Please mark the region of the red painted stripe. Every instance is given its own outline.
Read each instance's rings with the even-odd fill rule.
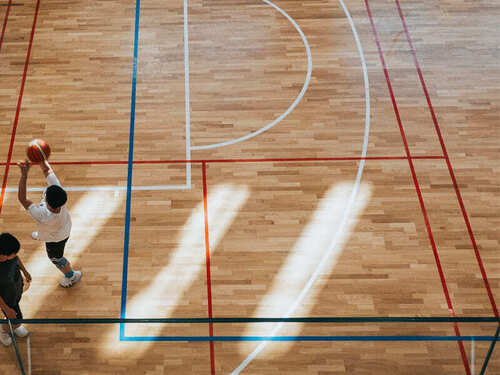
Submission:
[[[188,163],[192,164],[203,163],[232,163],[275,162],[296,162],[319,161],[348,161],[371,160],[407,160],[407,156],[398,156],[396,157],[343,157],[321,158],[295,158],[243,159],[233,159],[181,160],[161,160],[139,161],[133,161],[133,164],[184,164]],[[51,165],[127,165],[129,161],[84,161],[62,162],[53,161]],[[444,156],[412,156],[412,159],[422,159],[426,160],[435,159],[444,159]],[[0,166],[4,166],[8,163],[0,163]],[[11,167],[17,163],[10,163]]]
[[[4,37],[8,19],[11,6],[12,0],[9,0],[6,10],[5,16],[4,20],[0,37],[0,52],[1,50],[2,44]]]
[[[441,146],[443,153],[456,194],[468,232],[474,251],[491,304],[494,315],[497,317],[499,316],[495,300],[492,293],[486,272],[479,252],[475,238],[465,207],[446,148],[442,134],[434,110],[417,57],[399,1],[395,0],[402,23],[410,48],[420,81],[422,87],[427,101],[428,106]]]
[[[38,0],[36,6],[30,39],[29,43],[24,67],[24,71],[19,94],[15,117],[12,130],[10,144],[9,148],[4,176],[0,196],[0,214],[2,209],[7,181],[8,174],[11,163],[13,149],[21,107],[22,100],[28,69],[32,46],[35,32],[36,24],[37,19],[39,10],[40,0]]]
[[[206,260],[207,288],[208,308],[208,312],[209,318],[213,318],[212,309],[211,277],[210,264],[210,249],[208,219],[207,194],[206,167],[206,163],[202,163],[203,187],[204,218],[205,222],[205,238]],[[210,341],[210,343],[211,374],[215,375],[214,345],[214,341]],[[210,337],[213,337],[213,324],[211,321],[209,324],[209,333]]]
[[[452,303],[447,286],[446,281],[435,242],[422,195],[419,185],[417,176],[414,167],[401,119],[390,79],[384,57],[378,35],[375,26],[368,0],[365,0],[365,4],[370,21],[372,30],[378,50],[383,69],[394,110],[400,131],[412,176],[425,223],[429,239],[431,245],[441,282],[448,308],[450,314],[453,318],[455,315]],[[462,341],[457,341],[467,375],[471,374],[470,368]],[[457,324],[454,322],[454,329],[457,336],[460,336],[460,332]]]

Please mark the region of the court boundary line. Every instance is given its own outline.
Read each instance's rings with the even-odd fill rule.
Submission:
[[[335,161],[348,161],[371,160],[407,160],[408,156],[379,156],[363,157],[350,156],[346,157],[314,157],[292,158],[251,158],[229,159],[199,159],[175,160],[133,160],[131,164],[183,164],[188,163],[192,164],[211,163],[233,163],[282,162]],[[128,161],[118,161],[113,161],[51,161],[51,165],[128,165]],[[445,157],[441,155],[412,155],[411,159],[444,159]],[[8,163],[0,162],[0,166],[4,166]],[[9,162],[10,166],[17,165],[13,162]]]
[[[456,195],[466,226],[473,248],[475,255],[491,305],[494,315],[499,316],[497,306],[492,292],[490,286],[486,272],[475,238],[471,225],[460,191],[447,150],[433,106],[430,97],[416,53],[405,19],[399,0],[395,0],[398,11],[410,49],[417,72],[427,103],[442,150],[453,185]]]
[[[408,145],[405,132],[400,115],[398,107],[382,49],[370,7],[369,0],[365,0],[365,4],[375,42],[377,46],[379,57],[381,62],[396,118],[409,164],[411,174],[418,198],[422,214],[424,219],[429,241],[431,246],[445,298],[450,315],[455,316],[455,313],[447,285],[446,280],[435,241],[430,222],[425,205],[415,169],[411,157],[411,152]],[[463,342],[457,341],[467,375],[470,375],[470,370],[469,363]],[[458,323],[453,324],[456,336],[461,336]]]
[[[458,322],[471,323],[500,322],[500,318],[496,317],[302,317],[280,318],[251,318],[234,317],[230,318],[47,318],[25,319],[11,319],[14,324],[20,323],[44,325],[44,324],[75,325],[98,324],[136,324],[140,323],[185,324],[200,324],[263,323],[283,322],[292,323],[341,323],[345,324],[376,323],[418,323],[416,324]],[[152,337],[138,336],[125,337],[121,341],[135,341],[139,342],[150,341],[193,342],[210,342],[230,341],[234,342],[249,341],[336,341],[364,341],[368,342],[383,341],[421,341],[425,342],[438,341],[484,341],[495,342],[499,340],[497,336],[474,335],[470,336],[422,336],[416,335],[368,336],[328,336],[323,336],[156,336]],[[4,323],[7,319],[0,319]]]
[[[184,17],[184,56],[185,78],[185,127],[186,159],[189,160],[191,159],[191,134],[190,126],[191,122],[190,111],[190,80],[189,57],[189,48],[188,17],[188,5],[187,0],[184,0],[184,7],[183,11]],[[191,187],[191,164],[186,162],[186,186]]]
[[[130,234],[130,226],[132,181],[133,167],[133,155],[134,139],[135,117],[136,96],[137,70],[138,50],[140,7],[140,0],[136,0],[134,42],[132,83],[130,120],[129,145],[127,183],[126,210],[124,224],[124,235],[123,260],[121,294],[120,315],[121,318],[125,318],[126,314],[126,301],[128,278],[128,258]],[[125,327],[123,323],[120,323],[120,342],[125,334]]]
[[[500,317],[484,317],[480,316],[472,317],[455,317],[443,316],[413,317],[401,316],[397,317],[377,316],[356,317],[352,316],[319,316],[317,317],[235,317],[213,318],[190,317],[180,318],[35,318],[9,319],[15,324],[21,323],[32,324],[108,324],[123,323],[127,324],[146,323],[154,323],[175,324],[186,323],[201,324],[212,323],[216,324],[233,323],[272,323],[276,322],[295,323],[336,323],[349,324],[354,323],[358,324],[363,323],[445,323],[453,322],[474,323],[500,323]],[[4,317],[0,322],[6,324],[7,321]]]
[[[208,315],[210,319],[213,318],[212,303],[211,283],[210,252],[209,229],[208,213],[207,190],[207,182],[206,163],[202,163],[203,194],[204,223],[205,247],[206,268],[207,288],[207,293]],[[215,375],[215,360],[213,340],[212,342],[211,340],[210,345],[211,375]],[[209,333],[210,337],[214,337],[214,330],[213,323],[209,321]]]
[[[10,11],[12,3],[12,0],[9,0],[8,4],[5,5],[7,6],[6,10],[3,23],[2,30],[0,36],[0,53],[5,34],[7,24]]]
[[[12,158],[14,144],[17,131],[18,123],[22,104],[22,100],[25,86],[32,48],[36,27],[40,5],[40,0],[37,0],[31,31],[30,38],[27,51],[24,65],[24,69],[17,103],[15,117],[13,123],[10,142],[8,151],[7,160],[5,164],[5,168],[0,196],[0,213],[1,213],[3,206],[7,181],[8,176]]]
[[[274,159],[270,158],[265,159],[232,159],[194,160],[148,161],[133,161],[132,164],[181,164],[188,163],[192,164],[231,163],[265,163],[310,162],[349,161],[382,160],[394,161],[397,160],[407,160],[408,158],[404,156],[395,156],[393,157],[342,157],[320,158],[278,158]],[[121,185],[104,185],[100,186],[65,186],[65,191],[126,191],[129,187]],[[191,188],[191,186],[183,185],[154,185],[144,186],[140,185],[136,186],[131,186],[132,191],[155,191],[178,190],[186,190]],[[129,163],[125,161],[101,161],[97,162],[51,162],[52,165],[124,165]],[[435,160],[444,159],[444,156],[434,156],[412,156],[412,159]],[[40,192],[44,191],[45,187],[32,187],[27,189],[28,192]],[[17,192],[17,187],[6,188],[6,192]],[[6,164],[0,162],[0,166]],[[15,166],[15,163],[10,164]]]
[[[267,342],[271,341],[276,342],[303,341],[307,342],[313,341],[317,342],[344,341],[364,341],[368,342],[389,341],[421,341],[425,342],[442,341],[456,342],[467,341],[495,341],[493,336],[405,336],[403,335],[399,336],[395,335],[393,336],[214,336],[210,337],[202,336],[154,336],[150,337],[144,336],[127,337],[126,341],[130,341],[147,342],[151,341],[184,342],[197,342],[201,341],[226,342],[235,342],[248,341]]]

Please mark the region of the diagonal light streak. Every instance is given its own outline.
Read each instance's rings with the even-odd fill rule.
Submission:
[[[366,157],[368,145],[370,126],[370,97],[368,72],[362,46],[355,25],[348,9],[342,0],[338,0],[343,9],[353,34],[360,58],[363,72],[363,76],[365,91],[365,131],[363,140],[363,144],[361,156]],[[351,210],[355,203],[360,185],[365,163],[365,160],[361,160],[358,169],[355,182],[350,195],[348,198],[348,203],[343,214],[342,227],[348,222],[347,219],[351,214]],[[316,280],[320,271],[323,267],[322,263],[327,261],[328,256],[335,248],[335,242],[332,242],[332,246],[329,248],[315,272],[311,277],[294,304],[287,312],[287,316],[292,313]],[[239,374],[266,346],[268,342],[261,342],[243,361],[230,375]],[[271,335],[274,336],[279,329],[281,328],[282,324],[278,324],[273,330]],[[339,229],[337,233],[343,232]]]
[[[76,269],[80,269],[78,260],[99,233],[107,220],[112,217],[117,209],[123,202],[124,198],[123,194],[117,196],[112,192],[88,192],[69,210],[72,218],[72,231],[65,250],[65,256],[72,264]],[[42,304],[47,303],[46,299],[53,290],[59,287],[58,280],[62,277],[62,273],[58,271],[48,258],[46,252],[44,243],[37,248],[36,252],[29,260],[26,264],[26,267],[33,277],[31,291],[36,290],[36,295],[28,292],[23,299],[23,307],[29,315],[34,315],[39,309]],[[82,282],[85,283],[85,269],[83,269],[83,277]]]
[[[286,310],[285,318],[295,313],[308,317],[313,304],[304,304],[305,299],[313,301],[320,288],[312,288],[313,283],[318,277],[320,273],[327,273],[334,268],[346,242],[352,232],[358,217],[368,202],[370,194],[369,186],[364,184],[360,185],[357,192],[356,201],[350,202],[353,185],[349,183],[341,183],[332,187],[321,201],[312,218],[295,244],[287,259],[274,279],[273,285],[268,293],[261,302],[256,312],[255,317],[281,317]],[[249,325],[244,336],[269,336],[269,326],[265,324],[261,327],[254,325]],[[301,324],[287,325],[287,335],[295,336],[301,328]],[[283,323],[274,326],[270,335],[274,336],[283,325]],[[293,343],[280,343],[279,350],[285,350]],[[243,354],[248,352],[248,346],[243,343],[239,346]],[[262,343],[261,351],[266,344]]]
[[[169,317],[175,308],[182,304],[184,295],[203,271],[205,263],[204,212],[202,200],[194,210],[184,226],[180,234],[179,245],[169,260],[168,264],[152,279],[150,284],[146,289],[142,290],[127,303],[127,318],[151,318],[152,312],[156,310],[160,312],[162,317]],[[246,187],[233,185],[219,185],[208,195],[208,212],[210,219],[209,231],[210,245],[212,253],[227,231],[242,206],[248,198],[249,192]],[[158,335],[164,325],[160,324],[146,326],[148,336],[153,337]],[[108,334],[108,350],[116,351],[116,332],[112,329]],[[138,346],[125,345],[120,347],[133,349],[134,353],[146,351],[151,342],[145,342]],[[140,325],[126,325],[127,336],[138,335],[138,331],[145,328]]]

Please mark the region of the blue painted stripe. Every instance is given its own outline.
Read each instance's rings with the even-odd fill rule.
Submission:
[[[169,336],[147,337],[140,336],[134,337],[124,336],[121,341],[168,341],[177,342],[181,341],[185,342],[194,341],[200,342],[217,341],[230,342],[253,341],[276,341],[280,342],[299,341],[316,341],[320,342],[341,341],[364,341],[368,342],[383,341],[445,341],[449,342],[458,341],[490,341],[494,340],[494,336],[403,336]]]
[[[128,167],[127,188],[126,207],[124,240],[123,263],[121,297],[121,305],[120,316],[123,320],[126,315],[126,300],[127,290],[128,268],[129,239],[130,237],[130,221],[131,201],[133,162],[134,134],[135,120],[136,94],[137,70],[138,49],[139,31],[140,7],[140,0],[136,0],[135,28],[134,43],[133,71],[131,101],[130,123],[129,144]],[[124,335],[124,324],[120,322],[120,340]]]
[[[500,334],[500,323],[497,328],[493,339],[485,359],[483,363],[483,365],[481,369],[480,375],[484,375],[485,372],[489,361],[492,354],[497,341]]]

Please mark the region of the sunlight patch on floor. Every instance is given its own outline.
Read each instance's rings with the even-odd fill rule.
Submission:
[[[270,290],[260,302],[253,317],[268,317],[309,316],[311,310],[315,305],[317,295],[321,290],[321,284],[311,277],[316,273],[327,276],[332,273],[339,257],[342,253],[347,242],[354,229],[359,217],[369,200],[370,194],[369,186],[365,184],[360,185],[354,202],[350,203],[353,187],[352,183],[340,183],[335,185],[328,191],[320,202],[310,221],[291,250],[286,260],[274,278],[273,284]],[[243,336],[272,336],[279,335],[294,336],[300,334],[301,324],[249,324]],[[293,342],[281,342],[277,344],[269,343],[267,350],[262,353],[263,356],[276,355],[276,351],[286,352]],[[239,345],[241,354],[246,354],[256,345],[248,342],[243,342]]]
[[[70,210],[72,221],[72,229],[70,237],[65,249],[65,256],[71,263],[75,270],[81,269],[78,260],[100,232],[102,228],[124,201],[125,194],[116,195],[112,192],[104,192],[97,191],[86,193]],[[25,265],[33,278],[32,285],[22,300],[23,312],[27,317],[35,316],[41,305],[48,302],[46,300],[56,288],[60,288],[59,281],[64,275],[52,264],[47,255],[44,242],[40,245],[33,255]],[[85,285],[85,269],[82,269],[83,275],[81,286]]]
[[[194,210],[181,231],[179,238],[179,245],[162,271],[155,275],[149,286],[128,300],[126,308],[126,318],[157,318],[170,317],[173,311],[181,304],[187,304],[191,303],[185,294],[193,284],[197,278],[206,279],[205,267],[206,263],[205,250],[205,225],[204,206],[202,200]],[[221,185],[210,190],[207,202],[210,248],[212,253],[229,228],[249,196],[249,191],[245,186]],[[127,324],[125,328],[126,336],[146,336],[150,337],[159,335],[165,324],[151,324],[147,325],[135,324]],[[196,311],[195,315],[199,317],[208,317],[206,294],[206,285],[204,290],[196,296],[197,300],[192,303]],[[118,338],[113,331],[108,336],[109,351],[116,351],[115,345]],[[147,350],[151,342],[143,342],[133,347],[134,352]]]

